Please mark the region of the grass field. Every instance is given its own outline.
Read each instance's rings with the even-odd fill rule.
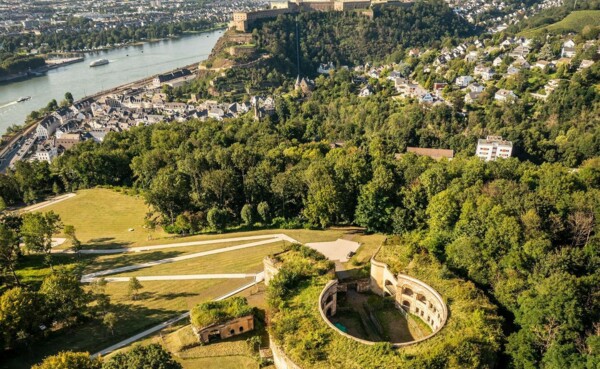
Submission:
[[[273,229],[246,231],[232,231],[222,234],[206,234],[184,237],[169,235],[159,229],[152,233],[152,239],[148,239],[148,232],[142,227],[148,208],[141,197],[132,196],[106,189],[92,189],[77,192],[76,196],[42,208],[43,212],[52,210],[60,215],[63,223],[75,225],[79,239],[89,248],[108,248],[153,245],[283,233],[303,243],[330,241],[341,238],[353,240],[363,244],[354,258],[359,262],[366,263],[385,237],[376,235],[367,236],[355,228],[341,228],[322,231]],[[108,283],[106,291],[120,320],[112,336],[99,321],[91,320],[78,324],[71,328],[62,328],[52,333],[34,350],[17,352],[15,357],[3,358],[0,368],[28,368],[46,356],[62,350],[77,350],[95,352],[192,308],[195,304],[215,298],[248,283],[252,279],[231,279],[233,280],[142,281],[141,299],[133,302],[127,295],[127,282]],[[229,273],[252,273],[261,271],[263,257],[281,250],[284,242],[277,242],[244,249],[140,269],[120,276]],[[52,254],[53,264],[79,269],[83,274],[107,269],[222,248],[258,241],[258,240],[219,243],[132,253],[97,255]],[[182,362],[185,368],[254,368],[257,363],[255,358],[243,351],[241,346],[229,353],[219,355],[219,360],[206,358],[212,346],[206,346],[207,352],[196,351]],[[25,255],[20,261],[18,274],[22,281],[32,285],[38,283],[51,272],[41,255]],[[264,308],[264,298],[246,293],[251,304]]]
[[[259,272],[263,269],[262,265],[262,261],[265,256],[278,252],[282,250],[282,243],[274,243],[260,246],[212,255],[171,263],[154,266],[125,273],[116,274],[112,276],[126,277],[139,276],[167,275],[174,274],[204,274],[227,273],[248,273]]]
[[[523,31],[518,35],[525,37],[534,37],[541,34],[546,30],[552,33],[557,33],[580,32],[585,27],[589,25],[595,27],[600,26],[600,10],[584,10],[582,11],[576,11],[572,12],[566,17],[560,21],[552,24],[536,28]]]
[[[43,212],[53,211],[59,214],[63,223],[75,226],[77,236],[84,245],[95,246],[126,246],[139,244],[148,240],[149,233],[154,238],[162,238],[168,235],[159,228],[151,233],[143,228],[144,218],[149,209],[140,196],[131,196],[111,190],[98,188],[96,189],[78,191],[74,197],[43,208]],[[130,233],[129,229],[134,229]]]

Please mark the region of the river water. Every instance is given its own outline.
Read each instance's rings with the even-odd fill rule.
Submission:
[[[86,54],[84,61],[55,69],[40,77],[36,77],[26,80],[0,85],[0,134],[13,124],[22,124],[27,116],[31,111],[40,109],[54,98],[59,102],[63,99],[66,92],[71,92],[76,100],[88,95],[157,74],[205,60],[224,31],[219,30],[211,32],[189,35],[180,38],[167,40]],[[111,62],[106,65],[90,68],[89,63],[100,58],[107,59]],[[28,96],[32,97],[28,101],[17,103],[16,99]]]

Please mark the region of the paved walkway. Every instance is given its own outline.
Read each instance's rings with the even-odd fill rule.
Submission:
[[[321,253],[325,256],[330,260],[334,261],[338,260],[343,263],[349,261],[348,254],[351,252],[355,253],[359,247],[360,243],[352,241],[342,239],[338,239],[335,241],[328,242],[324,242],[306,243],[305,245],[316,250]]]
[[[175,262],[211,255],[259,246],[282,241],[280,238],[275,238],[262,241],[259,241],[241,245],[206,251],[175,257],[163,259],[155,261],[137,264],[111,269],[101,271],[88,274],[82,276],[81,281],[85,283],[93,280],[97,277],[131,271],[158,265]]]
[[[119,253],[136,252],[151,251],[168,248],[176,248],[193,246],[214,244],[244,241],[255,240],[269,239],[284,240],[293,243],[297,243],[299,242],[284,234],[272,234],[268,235],[261,235],[241,237],[217,239],[200,241],[194,241],[179,243],[155,245],[151,246],[146,246],[126,248],[110,249],[95,249],[81,250],[80,253],[85,254],[108,254]]]
[[[76,194],[74,193],[69,193],[64,195],[58,196],[50,200],[46,201],[26,207],[20,210],[23,212],[27,212],[38,211],[41,209],[76,196]]]
[[[96,357],[101,355],[105,355],[109,353],[124,347],[140,339],[148,336],[154,333],[166,328],[175,323],[189,317],[190,313],[187,312],[168,320],[129,338],[109,347],[98,352],[92,355],[92,357]],[[262,280],[256,280],[243,286],[220,297],[213,301],[219,301],[225,299],[245,290],[261,282]]]
[[[195,280],[218,279],[236,279],[255,278],[260,274],[254,274],[232,273],[230,274],[201,274],[179,275],[146,276],[141,276],[135,277],[140,281],[164,281],[187,280]],[[130,279],[130,277],[108,277],[104,279],[107,282],[128,282]],[[90,278],[92,279],[86,280],[86,282],[92,282],[98,278]]]

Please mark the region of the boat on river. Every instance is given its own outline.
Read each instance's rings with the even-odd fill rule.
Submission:
[[[109,60],[107,59],[99,59],[90,63],[90,67],[95,67],[108,64],[109,62]]]
[[[27,97],[21,97],[16,101],[19,103],[30,100],[32,98],[29,96],[25,96]]]

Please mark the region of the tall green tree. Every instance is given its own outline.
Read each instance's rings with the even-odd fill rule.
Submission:
[[[47,262],[53,270],[51,255],[52,245],[52,236],[60,230],[62,226],[60,219],[60,216],[52,211],[45,213],[34,212],[32,213],[27,213],[23,215],[23,223],[21,229],[21,235],[25,244],[25,247],[30,251],[38,253],[44,253],[46,262]]]

